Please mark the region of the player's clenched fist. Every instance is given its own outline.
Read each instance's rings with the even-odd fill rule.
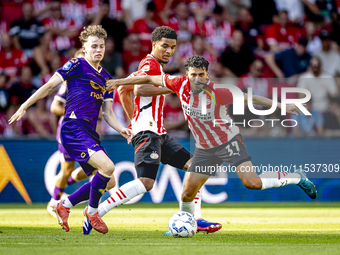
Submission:
[[[114,91],[118,86],[119,86],[121,85],[117,82],[120,80],[109,79],[111,80],[106,81],[106,91],[110,92],[110,93]]]
[[[124,129],[120,131],[120,134],[127,139],[129,145],[131,142],[132,138],[134,135],[134,134],[131,129],[125,128]]]

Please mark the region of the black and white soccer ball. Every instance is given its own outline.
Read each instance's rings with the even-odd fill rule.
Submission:
[[[194,217],[194,216],[187,212],[179,212],[177,213],[176,213],[171,217],[169,221],[168,226],[169,231],[173,237],[186,238],[188,238],[193,237],[197,230],[197,223]]]

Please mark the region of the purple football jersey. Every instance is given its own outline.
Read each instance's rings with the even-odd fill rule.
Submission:
[[[67,91],[67,87],[65,83],[62,83],[56,95],[55,94],[55,99],[56,99],[61,102],[65,104],[66,102]],[[64,118],[64,116],[61,116],[58,123],[58,126],[56,134],[56,140],[59,142],[57,143],[61,143],[60,140],[60,131],[62,122]]]
[[[96,127],[100,108],[105,100],[113,101],[113,93],[108,94],[105,90],[105,81],[112,78],[101,66],[98,72],[85,58],[75,58],[70,60],[61,68],[56,71],[56,74],[60,76],[63,81],[67,81],[67,92],[66,101],[65,118],[74,119],[81,119],[89,121],[94,130]]]

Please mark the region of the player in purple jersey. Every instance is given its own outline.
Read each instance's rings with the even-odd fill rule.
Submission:
[[[69,185],[80,181],[89,178],[85,173],[81,167],[74,169],[76,163],[67,153],[61,143],[60,139],[60,135],[61,125],[64,118],[66,98],[67,92],[67,84],[62,83],[59,89],[57,94],[55,95],[51,105],[50,111],[60,117],[57,130],[56,139],[58,143],[58,147],[60,154],[60,170],[55,180],[55,185],[51,199],[47,206],[47,211],[50,216],[56,217],[55,208],[56,203],[60,198],[64,192],[65,188]],[[78,49],[74,56],[74,58],[86,57],[82,49]]]
[[[70,208],[79,203],[89,199],[89,206],[85,208],[84,213],[85,217],[89,220],[94,229],[104,234],[108,232],[108,228],[98,214],[98,208],[99,200],[106,188],[111,188],[115,186],[115,180],[113,176],[114,165],[107,155],[96,132],[96,127],[99,113],[101,106],[105,121],[116,130],[130,142],[132,137],[132,131],[123,127],[118,121],[112,109],[113,93],[106,93],[105,88],[105,81],[112,78],[99,64],[103,58],[105,50],[105,41],[107,37],[107,32],[99,25],[97,26],[88,26],[80,33],[80,40],[83,44],[82,48],[85,54],[85,58],[76,58],[69,61],[61,68],[57,70],[50,80],[33,94],[18,110],[9,120],[10,124],[21,119],[25,115],[27,108],[46,96],[62,82],[67,81],[67,94],[65,116],[61,129],[61,141],[64,148],[71,158],[79,163],[87,175],[91,175],[96,169],[97,171],[91,182],[85,184],[74,193],[61,201],[56,206],[56,212],[59,223],[67,232],[69,231],[68,220]]]

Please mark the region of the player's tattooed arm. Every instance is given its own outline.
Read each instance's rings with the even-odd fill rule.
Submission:
[[[32,105],[44,98],[54,90],[62,81],[62,79],[56,74],[54,74],[46,84],[45,84],[41,87],[31,96],[23,103],[14,115],[10,118],[9,123],[10,124],[23,118],[25,114],[27,109]]]
[[[133,84],[137,85],[142,84],[146,84],[158,86],[163,86],[162,75],[153,76],[149,76],[145,75],[144,76],[128,77],[129,78],[119,79],[115,79],[117,80],[112,79],[107,81],[106,84],[106,90],[110,92],[112,92],[119,86],[124,86]],[[169,92],[170,93],[173,91]]]
[[[110,100],[106,101],[104,101],[104,103],[102,107],[102,111],[103,117],[107,123],[124,137],[127,139],[128,143],[130,143],[133,136],[133,134],[132,130],[123,127],[123,126],[118,120],[112,108],[112,101]]]
[[[271,99],[264,97],[256,95],[254,95],[253,94],[252,99],[253,104],[260,105],[271,108],[273,102]],[[292,104],[287,104],[286,108],[286,112],[290,114],[297,115],[301,115],[301,113],[299,109],[296,105]],[[246,104],[248,101],[248,94],[244,93],[244,100]],[[277,107],[281,109],[281,103],[277,103]]]

